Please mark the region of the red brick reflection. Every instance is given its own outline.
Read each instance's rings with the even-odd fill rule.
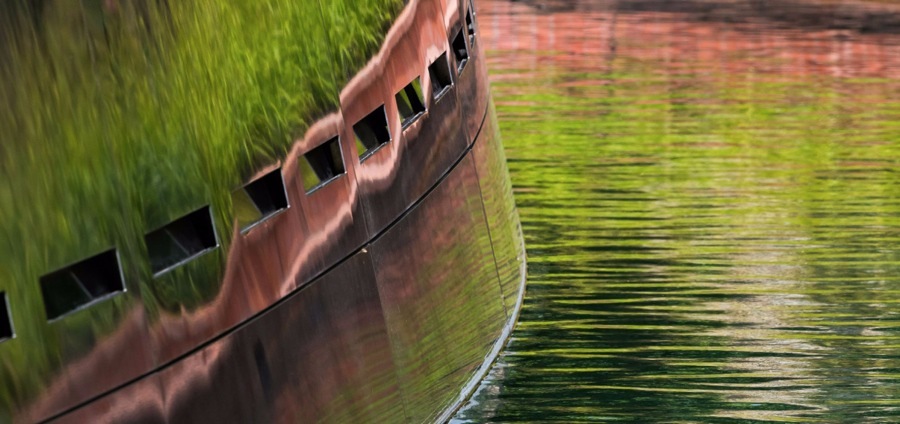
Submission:
[[[900,5],[853,1],[834,2],[794,1],[771,6],[775,12],[753,7],[754,2],[696,1],[679,11],[678,1],[668,6],[646,2],[577,1],[564,7],[552,1],[532,2],[513,2],[501,0],[483,0],[478,2],[480,31],[487,49],[494,52],[489,58],[491,68],[525,70],[546,73],[555,68],[578,72],[602,72],[614,69],[616,61],[624,59],[665,64],[654,71],[666,74],[716,72],[727,74],[748,73],[776,76],[893,77],[900,75],[900,44],[894,28],[873,26],[880,16],[900,16]],[[515,55],[519,50],[530,54]]]

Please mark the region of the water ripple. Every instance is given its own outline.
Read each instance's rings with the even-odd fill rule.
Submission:
[[[478,30],[489,55],[494,94],[529,253],[529,286],[520,322],[508,346],[473,399],[454,419],[458,422],[849,422],[900,422],[900,126],[900,35],[896,30],[900,7],[892,2],[791,0],[775,3],[749,0],[631,1],[595,0],[479,0]]]

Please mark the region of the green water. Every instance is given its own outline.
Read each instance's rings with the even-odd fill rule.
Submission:
[[[509,344],[469,404],[455,417],[458,422],[600,421],[605,422],[900,422],[900,81],[900,36],[882,28],[854,24],[854,13],[839,18],[831,3],[791,2],[793,9],[761,11],[756,2],[683,1],[684,9],[659,2],[515,1],[478,1],[480,37],[489,55],[494,94],[529,256],[529,282],[520,320]],[[840,7],[889,17],[882,7],[846,1]]]

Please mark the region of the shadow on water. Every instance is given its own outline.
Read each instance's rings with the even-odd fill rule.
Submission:
[[[529,253],[529,286],[520,321],[509,345],[469,404],[459,412],[454,421],[795,422],[897,421],[900,414],[900,313],[895,306],[900,302],[900,192],[900,127],[895,123],[900,106],[900,39],[897,35],[900,3],[879,1],[677,1],[480,1],[478,23],[490,60],[494,93]]]

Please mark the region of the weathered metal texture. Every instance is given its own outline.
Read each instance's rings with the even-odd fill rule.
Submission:
[[[170,270],[153,275],[143,263],[121,262],[126,292],[48,323],[43,316],[21,308],[43,309],[34,287],[8,287],[18,337],[0,343],[0,364],[29,351],[21,346],[42,346],[42,358],[52,360],[50,376],[4,371],[0,421],[30,422],[51,419],[67,422],[301,421],[418,421],[436,418],[459,399],[461,389],[495,349],[508,321],[505,311],[520,292],[522,245],[493,114],[485,116],[489,98],[484,62],[475,48],[461,74],[452,73],[454,86],[437,101],[428,67],[445,52],[455,68],[447,25],[459,25],[465,5],[454,0],[412,0],[390,31],[380,53],[340,93],[340,110],[315,121],[281,158],[256,169],[249,182],[274,171],[280,172],[289,206],[242,232],[231,206],[218,195],[141,219],[151,230],[208,203],[219,245]],[[338,135],[345,173],[308,192],[299,169],[304,154]],[[353,124],[383,103],[392,140],[361,162],[356,147]],[[418,75],[427,111],[403,129],[395,94]],[[147,256],[146,245],[125,240],[118,249]],[[467,148],[481,130],[484,141]]]

